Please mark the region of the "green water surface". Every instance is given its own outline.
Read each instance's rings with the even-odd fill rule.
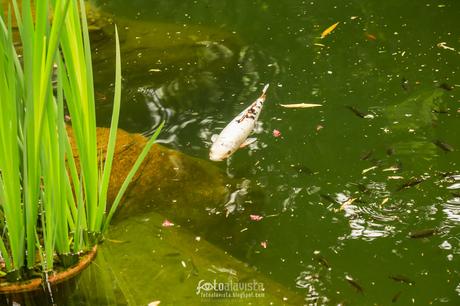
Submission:
[[[160,138],[165,145],[201,159],[207,159],[212,135],[219,132],[229,121],[258,96],[264,84],[271,83],[256,133],[258,142],[235,153],[228,161],[217,164],[227,175],[240,183],[233,196],[216,209],[209,208],[209,214],[229,214],[214,228],[206,228],[206,240],[301,296],[308,305],[460,305],[460,185],[460,134],[460,3],[456,1],[369,1],[273,1],[244,0],[220,1],[99,1],[103,9],[114,13],[115,17],[139,21],[150,31],[164,34],[138,38],[138,47],[129,47],[141,59],[153,53],[159,59],[139,67],[133,61],[124,63],[124,91],[121,127],[132,132],[150,133],[165,118],[166,127]],[[121,306],[142,293],[125,290],[116,291],[123,298],[99,299],[100,306],[116,299]],[[278,105],[290,103],[320,103],[322,107],[307,109],[285,109]],[[100,123],[107,123],[110,117],[110,103],[98,105]],[[149,252],[132,251],[147,267],[151,260]],[[331,34],[321,39],[321,33],[335,22],[340,22]],[[415,238],[424,229],[432,229],[432,236]],[[200,30],[216,33],[200,41]],[[111,280],[100,295],[111,293]],[[251,221],[250,214],[264,216],[260,221]],[[178,291],[179,296],[196,295],[192,292]],[[231,303],[244,305],[248,302],[241,298]],[[125,251],[112,257],[130,258]],[[281,137],[273,137],[274,128],[281,132]],[[121,29],[122,35],[131,35],[129,29]],[[142,290],[143,283],[129,280]],[[98,90],[107,95],[112,93],[102,87]],[[169,305],[172,301],[162,300],[161,305]],[[114,234],[122,226],[115,223]],[[188,38],[195,43],[182,43]]]

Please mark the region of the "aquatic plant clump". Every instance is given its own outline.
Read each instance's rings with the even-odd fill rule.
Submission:
[[[31,270],[52,271],[56,262],[65,267],[75,264],[80,254],[88,250],[100,241],[129,183],[161,130],[162,124],[146,145],[126,178],[109,210],[107,198],[107,193],[115,147],[121,96],[121,71],[119,41],[116,31],[116,63],[114,103],[106,155],[100,157],[97,146],[95,104],[91,56],[84,2],[76,0],[28,1],[18,2],[13,0],[7,12],[0,12],[0,140],[0,227],[2,231],[0,250],[8,280],[17,281],[26,278]],[[68,133],[72,133],[76,148],[71,147]],[[70,116],[72,125],[66,127],[65,116]],[[73,156],[78,156],[78,164]]]

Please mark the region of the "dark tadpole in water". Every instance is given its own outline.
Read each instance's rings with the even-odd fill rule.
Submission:
[[[432,112],[438,114],[447,114],[450,112],[446,109],[432,109]]]
[[[453,90],[453,87],[450,85],[444,82],[440,84],[439,87],[439,88],[443,89],[447,91],[449,91]]]
[[[363,153],[361,157],[360,156],[360,160],[367,160],[373,155],[374,151],[373,149],[372,149],[368,151]]]
[[[315,174],[315,172],[311,169],[308,167],[304,165],[298,164],[294,165],[291,165],[291,168],[300,174],[309,175]]]
[[[410,89],[409,84],[409,82],[404,76],[401,81],[401,87],[406,91],[408,91]]]
[[[415,282],[411,280],[411,279],[404,275],[396,274],[394,275],[390,275],[389,278],[397,282],[399,282],[411,285],[415,284]]]
[[[402,293],[402,291],[398,291],[393,297],[391,301],[393,302],[391,303],[396,303],[401,295]]]
[[[345,278],[350,285],[355,288],[357,292],[363,294],[364,292],[364,291],[363,287],[356,282],[351,276],[347,275],[346,274]]]
[[[401,190],[409,188],[417,185],[425,181],[425,178],[419,177],[413,177],[411,178],[396,189],[396,191],[401,191]]]
[[[453,152],[454,150],[454,148],[449,144],[438,139],[432,142],[441,149],[446,152]]]
[[[435,228],[426,228],[428,229],[424,229],[415,231],[411,231],[409,235],[410,238],[424,238],[429,237],[433,235],[437,232],[437,229]]]
[[[320,264],[327,268],[329,271],[331,268],[331,267],[327,259],[323,256],[319,254],[319,255],[316,256],[316,258]]]
[[[389,156],[391,156],[395,154],[395,149],[392,147],[391,147],[386,150],[386,154]]]
[[[365,118],[367,116],[362,112],[358,110],[358,109],[353,106],[346,106],[346,108],[347,108],[351,111],[357,116],[361,118]]]

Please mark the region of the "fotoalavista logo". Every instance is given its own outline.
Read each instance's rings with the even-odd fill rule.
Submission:
[[[220,282],[215,279],[211,281],[201,280],[197,283],[196,294],[202,297],[213,298],[221,298],[225,297],[230,298],[241,298],[260,297],[264,297],[264,284],[255,280],[248,282],[239,282],[231,280],[224,282]]]

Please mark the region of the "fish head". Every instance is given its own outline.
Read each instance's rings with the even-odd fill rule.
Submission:
[[[222,161],[224,160],[233,154],[236,150],[232,145],[223,141],[215,141],[211,147],[209,155],[209,159],[212,161]]]

